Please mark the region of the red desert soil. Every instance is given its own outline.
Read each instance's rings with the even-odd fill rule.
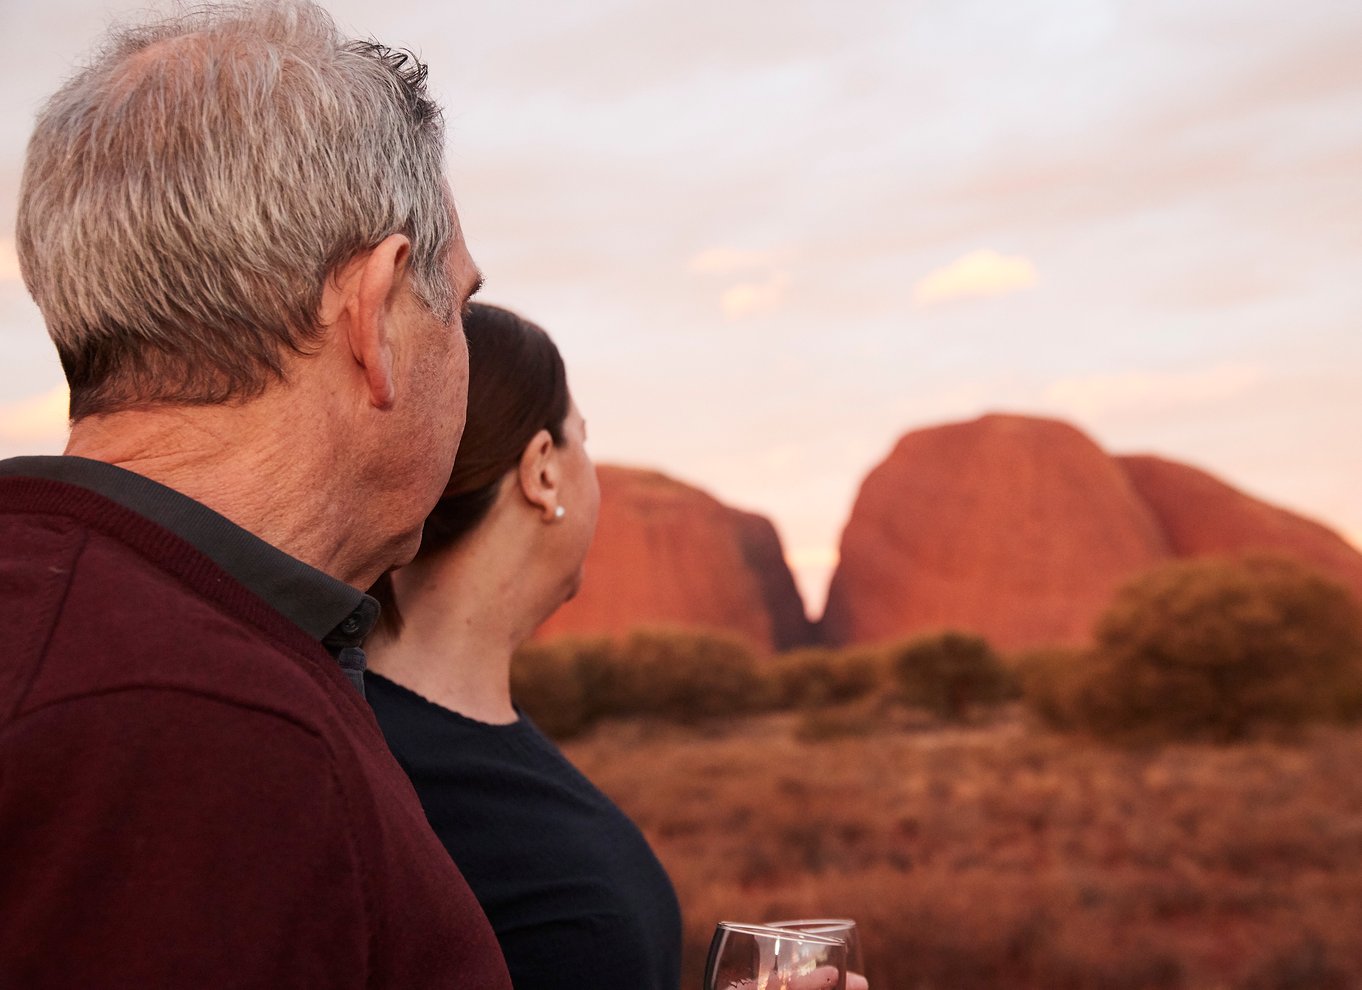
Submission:
[[[890,990],[1106,990],[1147,987],[1238,990],[1362,987],[1362,730],[1323,729],[1297,744],[1255,743],[1232,748],[1180,745],[1147,752],[1119,751],[1031,728],[1016,710],[980,728],[893,727],[872,717],[861,721],[858,737],[803,742],[801,716],[785,714],[729,721],[703,731],[635,722],[607,724],[564,748],[640,824],[674,878],[686,917],[686,987],[700,986],[705,948],[716,921],[832,914],[854,915],[864,928],[871,985]]]

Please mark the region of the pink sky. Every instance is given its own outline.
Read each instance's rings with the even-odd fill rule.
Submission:
[[[1257,495],[1322,519],[1362,543],[1362,332],[1362,6],[1343,2],[1267,0],[931,0],[917,4],[626,2],[371,5],[348,1],[329,5],[343,25],[421,51],[449,111],[451,177],[489,300],[519,309],[548,328],[563,349],[598,461],[654,466],[775,521],[815,613],[858,482],[906,430],[999,409],[1066,417],[1114,452],[1154,452],[1196,464]],[[139,4],[54,1],[0,7],[0,342],[0,454],[61,448],[60,371],[17,275],[10,236],[23,149],[34,109],[114,15]]]

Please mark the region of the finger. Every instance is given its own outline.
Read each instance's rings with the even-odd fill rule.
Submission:
[[[847,975],[846,990],[868,990],[869,984],[865,977],[859,974],[849,971]]]
[[[827,966],[816,969],[808,974],[793,979],[788,986],[790,990],[830,990],[836,986],[838,981],[838,971],[836,967]]]

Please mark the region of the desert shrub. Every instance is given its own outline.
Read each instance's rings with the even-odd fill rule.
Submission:
[[[772,675],[775,704],[782,708],[810,708],[853,701],[877,693],[887,680],[882,656],[865,650],[841,650],[813,647],[793,651],[773,658],[768,667]]]
[[[976,706],[994,704],[1016,696],[1017,686],[1014,676],[1001,662],[997,654],[982,637],[960,632],[949,631],[917,637],[889,651],[894,679],[903,701],[926,708],[942,718],[963,721]]]
[[[669,871],[682,903],[686,935],[682,987],[699,988],[714,923],[723,917],[755,920],[836,914],[858,918],[872,987],[884,990],[1320,990],[1362,986],[1362,881],[1356,811],[1362,804],[1362,729],[1329,727],[1292,746],[1265,741],[1232,748],[1196,746],[1135,753],[1040,733],[1019,733],[1005,721],[980,732],[891,732],[825,742],[792,740],[787,733],[798,720],[784,714],[740,721],[724,733],[637,732],[634,726],[615,726],[569,744],[569,756],[638,822]]]
[[[812,705],[803,709],[794,730],[795,738],[803,742],[821,742],[834,739],[861,738],[883,732],[890,723],[884,714],[882,701],[872,695],[847,703],[823,706]]]
[[[613,662],[611,641],[604,638],[574,638],[564,637],[545,643],[532,642],[524,645],[517,651],[511,666],[511,688],[513,697],[522,710],[550,736],[561,739],[580,734],[602,715],[597,683]]]
[[[1073,648],[1053,647],[1025,652],[1012,662],[1024,703],[1046,724],[1059,730],[1075,730],[1086,724],[1088,719],[1084,711],[1093,687],[1093,659],[1090,652]]]
[[[1097,626],[1095,660],[1075,715],[1098,734],[1146,739],[1203,739],[1227,743],[1264,730],[1291,729],[1310,722],[1352,715],[1362,680],[1362,614],[1347,590],[1293,561],[1268,556],[1235,560],[1206,559],[1166,565],[1130,582],[1119,593]]]
[[[744,639],[727,634],[687,630],[651,629],[636,631],[612,650],[610,668],[599,672],[595,686],[604,715],[648,715],[685,723],[716,716],[733,715],[768,709],[771,695],[760,675],[755,651]]]
[[[623,640],[567,637],[521,647],[512,665],[512,693],[520,707],[551,736],[568,739],[603,718],[622,716],[649,716],[685,723],[712,717],[768,710],[774,698],[759,670],[755,650],[743,639],[727,634],[688,630],[650,629],[635,631]]]

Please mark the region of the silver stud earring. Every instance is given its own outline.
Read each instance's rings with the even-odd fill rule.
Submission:
[[[554,509],[554,516],[555,520],[562,520],[566,514],[565,506],[559,505]]]

